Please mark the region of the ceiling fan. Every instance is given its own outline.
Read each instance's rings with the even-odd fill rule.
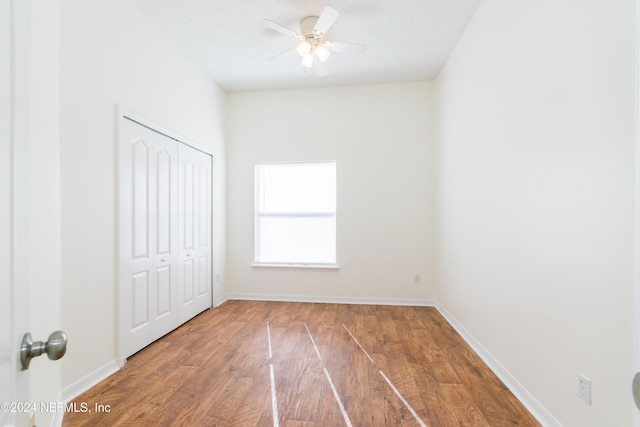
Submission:
[[[361,44],[342,42],[331,40],[326,40],[323,38],[339,16],[339,12],[334,8],[327,6],[323,10],[320,16],[308,16],[303,18],[300,22],[300,34],[271,20],[265,19],[261,22],[265,27],[300,41],[296,48],[288,50],[282,53],[294,51],[301,57],[302,66],[307,70],[314,70],[318,76],[324,76],[330,72],[324,63],[329,57],[332,51],[351,53],[362,53],[366,50],[366,46]]]

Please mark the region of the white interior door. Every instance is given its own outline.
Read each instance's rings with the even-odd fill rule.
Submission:
[[[206,309],[212,307],[212,255],[211,230],[212,156],[183,144],[179,145],[179,231],[178,235],[179,247],[179,310],[181,322],[185,322]]]
[[[640,427],[640,276],[637,271],[640,271],[640,209],[638,208],[640,200],[640,89],[640,74],[637,72],[640,67],[640,24],[640,0],[636,0],[636,25],[635,42],[636,63],[635,86],[635,140],[636,154],[634,163],[636,172],[635,209],[636,222],[635,239],[635,268],[636,272],[635,276],[634,319],[634,356],[635,360],[634,366],[635,374],[632,381],[632,386],[634,401],[636,405],[635,418],[635,426]]]
[[[210,155],[184,144],[138,119],[133,119],[126,116],[120,118],[121,194],[121,332],[122,336],[121,364],[126,358],[211,306],[212,284],[211,196],[212,190],[212,159]]]
[[[11,26],[10,17],[10,0],[1,0],[0,5],[0,32],[0,84],[0,176],[0,402],[11,402],[14,394],[12,388],[13,367],[11,355],[13,350],[12,345],[11,292],[11,224],[11,210],[12,204],[10,184],[12,180],[11,176],[10,117],[11,106],[10,99],[11,76],[10,71],[10,30]],[[0,425],[6,425],[9,413],[0,410]]]
[[[122,218],[122,265],[121,304],[123,312],[125,358],[177,327],[179,323],[178,309],[177,232],[177,170],[178,162],[177,141],[149,129],[123,116],[121,120]]]
[[[19,351],[22,334],[27,331],[29,317],[27,267],[25,246],[17,247],[16,242],[23,242],[27,240],[26,230],[27,206],[23,197],[28,189],[26,182],[22,178],[28,158],[25,154],[25,122],[18,123],[18,112],[21,120],[27,112],[22,84],[25,76],[14,72],[18,60],[22,61],[29,52],[23,32],[28,22],[28,14],[25,10],[23,2],[13,2],[9,0],[0,0],[0,402],[3,406],[0,410],[0,426],[26,425],[28,414],[11,412],[21,402],[28,402],[29,394],[28,384],[29,380],[28,371],[20,371]],[[16,52],[16,62],[12,57],[12,50],[19,47],[21,52]],[[16,178],[16,168],[20,168],[20,179]]]

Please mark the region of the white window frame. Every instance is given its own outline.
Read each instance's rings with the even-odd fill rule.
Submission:
[[[321,212],[311,212],[297,213],[289,212],[267,213],[261,213],[259,209],[262,204],[261,196],[264,192],[263,188],[259,188],[261,181],[259,175],[259,168],[266,166],[317,164],[335,164],[337,173],[337,161],[314,161],[312,162],[290,162],[264,163],[256,164],[254,170],[254,198],[254,262],[251,266],[259,268],[264,267],[270,268],[274,267],[291,268],[310,268],[336,270],[340,268],[337,262],[338,255],[337,250],[337,206],[333,213]],[[335,232],[335,241],[336,249],[335,262],[331,263],[297,262],[260,262],[259,248],[260,224],[259,219],[264,217],[279,218],[334,218],[336,227]]]

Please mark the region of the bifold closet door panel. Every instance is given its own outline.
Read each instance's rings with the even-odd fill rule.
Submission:
[[[212,157],[207,154],[181,143],[178,148],[179,164],[179,230],[178,234],[179,252],[179,314],[181,322],[185,322],[211,306],[212,272],[211,258],[212,254],[211,231]]]
[[[178,142],[123,117],[121,121],[121,187],[122,234],[121,299],[125,354],[130,355],[179,326],[178,303],[178,211]]]

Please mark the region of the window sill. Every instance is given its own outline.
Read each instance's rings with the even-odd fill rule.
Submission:
[[[339,270],[339,264],[314,264],[292,263],[253,263],[251,267],[258,268],[273,268],[296,269],[307,269],[330,270]]]

